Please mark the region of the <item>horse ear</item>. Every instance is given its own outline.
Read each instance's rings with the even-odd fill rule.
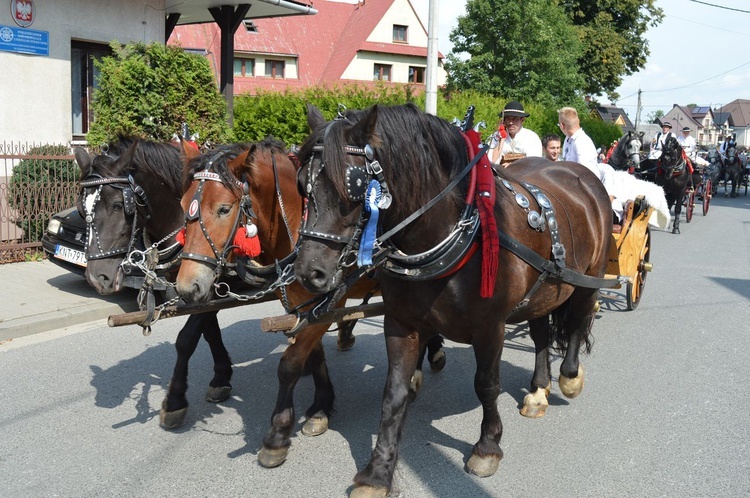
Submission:
[[[318,129],[325,125],[326,121],[321,112],[317,107],[311,104],[307,104],[307,117],[309,129],[313,131]]]
[[[115,171],[122,172],[127,170],[131,170],[131,171],[135,169],[134,158],[138,146],[138,142],[136,139],[126,150],[113,164]]]
[[[227,163],[228,168],[237,179],[242,179],[244,170],[250,166],[256,147],[257,148],[256,144],[252,144],[250,148],[237,155],[238,156]]]
[[[81,147],[74,147],[74,154],[77,162],[80,168],[82,173],[81,178],[85,178],[88,176],[93,158],[86,150]]]
[[[200,155],[200,151],[195,147],[190,144],[182,137],[180,137],[180,141],[181,155],[184,162],[188,162],[194,158]]]
[[[645,132],[643,131],[642,131],[638,133],[638,136],[641,141],[643,137]]]
[[[375,134],[376,127],[378,116],[378,106],[376,103],[366,115],[351,128],[349,135],[363,140],[361,141],[370,141]]]

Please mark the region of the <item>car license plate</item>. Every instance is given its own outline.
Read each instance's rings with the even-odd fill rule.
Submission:
[[[87,261],[84,252],[69,248],[58,244],[55,249],[55,256],[61,259],[75,264],[83,267],[87,267]]]

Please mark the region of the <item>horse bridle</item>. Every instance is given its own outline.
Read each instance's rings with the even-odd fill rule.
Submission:
[[[203,262],[214,266],[214,272],[217,277],[222,273],[224,268],[237,265],[228,261],[229,254],[235,247],[230,240],[220,252],[205,226],[202,216],[200,207],[202,202],[203,189],[206,181],[214,181],[224,184],[220,174],[211,170],[216,160],[224,156],[225,152],[221,151],[211,159],[203,170],[195,173],[192,180],[200,182],[186,213],[186,221],[197,220],[202,232],[213,252],[213,257],[195,253],[183,252],[182,258]],[[249,194],[249,184],[232,177],[231,182],[242,192],[239,198],[239,209],[232,228],[231,237],[235,234],[238,228],[243,225],[242,217],[244,216],[244,225],[248,236],[257,236],[257,226],[249,220],[258,218],[252,207],[252,200]],[[277,196],[281,209],[283,218],[290,241],[294,244],[294,238],[286,214],[278,180],[278,171],[275,156],[271,154]]]
[[[371,269],[385,263],[388,270],[403,276],[413,277],[419,274],[418,268],[420,264],[434,264],[441,257],[455,249],[458,241],[462,239],[466,242],[465,234],[476,230],[478,226],[478,215],[469,203],[465,206],[455,227],[445,239],[427,251],[413,255],[406,255],[391,244],[385,245],[392,236],[398,233],[449,194],[476,164],[486,151],[485,147],[467,165],[461,172],[452,179],[444,189],[423,206],[374,241],[374,247],[377,253],[373,258]],[[367,203],[366,192],[374,182],[379,188],[380,196],[377,200],[380,209],[388,209],[392,200],[381,166],[375,157],[375,150],[368,144],[363,147],[348,145],[343,146],[345,155],[364,156],[365,166],[347,165],[346,174],[346,190],[349,201]],[[339,269],[353,266],[356,261],[363,229],[369,218],[369,214],[363,205],[359,219],[350,238],[309,229],[307,211],[310,203],[306,202],[302,226],[299,231],[300,237],[313,238],[344,245],[338,263]],[[313,164],[316,153],[321,154],[325,148],[321,142],[313,146],[313,152],[307,164],[307,175],[304,190],[305,199],[312,199],[313,208],[316,209],[313,187],[325,164],[321,157],[318,167],[314,169]]]
[[[214,266],[214,271],[217,276],[221,274],[225,268],[232,265],[227,259],[234,246],[228,242],[223,251],[219,251],[205,226],[200,208],[202,200],[203,189],[206,181],[223,182],[219,173],[211,171],[214,162],[224,156],[225,152],[221,151],[210,159],[205,168],[201,171],[196,172],[193,176],[193,183],[198,180],[199,184],[185,214],[186,222],[197,220],[204,236],[212,250],[214,257],[190,252],[183,251],[181,258],[203,262]],[[242,193],[239,200],[239,208],[230,233],[232,237],[240,225],[242,216],[247,220],[257,217],[252,209],[252,202],[249,195],[249,185],[232,177],[234,185],[239,188]],[[252,230],[251,225],[246,224],[247,230]]]
[[[138,219],[136,205],[146,208],[146,220],[150,219],[150,207],[144,190],[136,184],[132,176],[120,177],[103,177],[99,175],[91,175],[86,179],[80,182],[79,186],[84,189],[83,208],[87,227],[85,247],[89,250],[91,240],[95,241],[98,252],[93,254],[87,254],[87,260],[103,259],[122,254],[129,254],[135,247],[138,234],[141,229],[138,225]],[[96,205],[100,199],[102,188],[106,185],[122,191],[125,214],[133,217],[130,240],[127,246],[111,249],[106,251],[102,249],[100,235],[94,223]],[[93,193],[87,194],[86,190],[93,187],[97,188]]]

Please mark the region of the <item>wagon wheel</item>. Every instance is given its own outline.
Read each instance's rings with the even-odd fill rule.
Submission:
[[[635,275],[631,276],[631,281],[626,284],[626,292],[627,310],[632,311],[637,307],[640,301],[645,284],[646,276],[651,269],[650,258],[650,229],[646,227],[643,245],[640,252],[640,258]]]
[[[690,223],[692,219],[693,215],[695,199],[695,192],[692,188],[686,192],[685,196],[686,202],[685,207],[686,205],[686,223]]]
[[[705,216],[709,210],[712,188],[712,183],[710,179],[708,179],[704,182],[703,197],[703,215]]]

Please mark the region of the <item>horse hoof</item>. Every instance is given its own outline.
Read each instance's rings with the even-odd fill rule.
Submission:
[[[340,351],[347,351],[353,348],[356,338],[350,335],[349,337],[343,338],[339,337],[337,341],[337,349]]]
[[[275,449],[267,448],[264,445],[259,452],[258,459],[259,464],[265,468],[274,468],[279,466],[285,462],[289,448],[287,447]]]
[[[171,412],[167,412],[165,406],[162,406],[160,413],[160,427],[166,430],[171,430],[181,426],[184,422],[186,415],[187,411],[187,407]]]
[[[579,364],[578,372],[575,378],[569,378],[561,374],[560,375],[558,381],[561,392],[568,398],[575,398],[582,392],[584,385],[584,370],[582,364]]]
[[[438,372],[442,370],[445,366],[446,362],[446,356],[445,351],[441,350],[431,357],[429,361],[432,372]]]
[[[550,385],[549,385],[544,389],[538,388],[535,392],[527,394],[524,399],[523,405],[520,411],[520,414],[525,417],[532,418],[539,418],[544,416],[549,405],[548,401]]]
[[[231,386],[223,386],[219,387],[209,387],[206,394],[205,399],[208,402],[216,403],[224,401],[230,397],[231,390]]]
[[[328,424],[329,420],[325,413],[319,410],[314,416],[307,419],[302,428],[302,433],[307,436],[317,436],[326,432],[328,428]]]
[[[420,370],[416,370],[411,379],[410,388],[416,395],[419,391],[423,383],[423,372]]]
[[[387,497],[388,493],[388,489],[384,488],[368,486],[358,486],[353,489],[349,496],[351,498],[383,498]]]
[[[466,465],[466,471],[471,474],[481,477],[488,477],[493,475],[497,471],[501,459],[501,455],[489,455],[484,457],[480,457],[474,454],[473,453]]]

